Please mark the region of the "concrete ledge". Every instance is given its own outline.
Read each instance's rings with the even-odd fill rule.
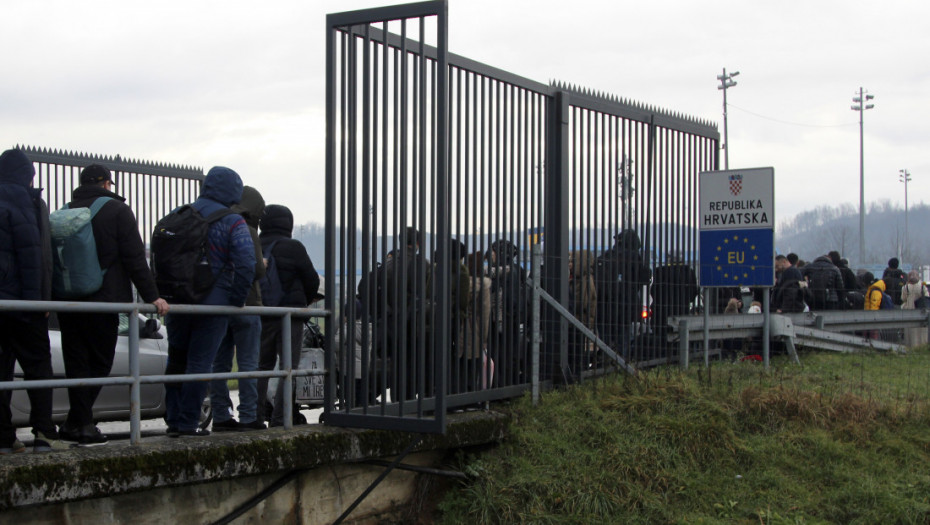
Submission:
[[[288,471],[397,455],[409,445],[415,435],[397,432],[335,428],[319,425],[298,426],[288,432],[282,429],[213,435],[205,438],[145,438],[140,445],[132,446],[127,443],[112,443],[103,447],[39,454],[19,454],[0,458],[0,510],[36,505],[45,505],[93,498],[112,497],[146,490],[220,481],[237,478]],[[422,435],[423,440],[414,450],[418,452],[451,449],[500,441],[504,437],[509,417],[499,412],[470,412],[448,415],[446,435]]]

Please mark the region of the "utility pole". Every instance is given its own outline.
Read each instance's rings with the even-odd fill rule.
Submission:
[[[722,83],[716,88],[723,91],[723,106],[724,128],[724,153],[725,169],[729,169],[728,155],[729,149],[727,118],[727,89],[736,86],[737,82],[733,81],[732,78],[739,75],[739,71],[733,72],[728,75],[725,68],[723,68],[723,74],[716,77]]]
[[[904,183],[905,193],[905,234],[902,252],[902,256],[909,245],[908,230],[909,230],[908,217],[908,183],[912,180],[909,171],[905,169],[901,169],[899,172],[899,181]]]
[[[865,245],[864,233],[865,223],[864,188],[864,162],[863,121],[864,111],[873,108],[874,104],[866,104],[867,101],[873,99],[874,95],[867,95],[862,87],[860,87],[858,96],[852,99],[855,104],[851,106],[851,109],[859,112],[860,142],[860,205],[859,246],[859,266],[863,265],[865,261],[864,249]]]

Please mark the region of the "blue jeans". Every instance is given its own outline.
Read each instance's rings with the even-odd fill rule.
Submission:
[[[168,332],[169,352],[166,374],[192,373],[211,373],[215,357],[220,344],[227,331],[230,316],[222,315],[197,315],[169,314],[165,321]],[[202,381],[180,383],[166,383],[166,422],[169,428],[175,428],[181,431],[192,431],[198,429],[200,418],[200,410],[206,395],[208,384]]]
[[[212,371],[216,373],[224,373],[232,371],[232,360],[235,353],[239,372],[257,371],[261,336],[261,321],[259,315],[238,315],[230,316],[228,329],[214,360]],[[257,386],[257,379],[240,378],[238,382],[239,388],[239,400],[238,411],[239,421],[243,423],[251,423],[256,420],[258,399]],[[210,393],[211,405],[215,422],[223,422],[231,419],[231,401],[228,388],[227,380],[215,380],[210,382]]]

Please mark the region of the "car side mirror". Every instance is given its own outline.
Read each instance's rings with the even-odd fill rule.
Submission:
[[[139,335],[141,339],[162,339],[163,335],[159,331],[160,325],[158,320],[150,318],[140,325],[140,333]]]

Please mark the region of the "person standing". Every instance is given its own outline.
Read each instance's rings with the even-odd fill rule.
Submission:
[[[219,348],[213,363],[213,373],[229,373],[232,369],[232,362],[234,353],[239,372],[250,372],[258,370],[262,323],[259,315],[235,315],[229,317],[229,326]],[[240,378],[238,382],[239,390],[238,421],[231,416],[232,405],[226,380],[213,380],[210,384],[210,397],[213,416],[213,431],[234,431],[266,428],[264,422],[257,419],[257,411],[259,403],[256,378]],[[265,202],[258,190],[249,186],[244,186],[239,204],[234,205],[230,208],[245,219],[253,242],[255,258],[255,275],[246,300],[246,306],[262,306],[261,291],[259,280],[265,275],[265,271],[258,232],[259,222],[265,207]]]
[[[210,224],[207,236],[208,260],[215,280],[211,289],[199,304],[243,307],[253,282],[256,263],[253,244],[246,221],[240,214],[230,213]],[[166,374],[188,374],[211,373],[218,348],[227,331],[230,316],[217,314],[209,315],[171,314],[165,319],[168,332],[169,351]],[[209,431],[199,428],[201,407],[206,395],[207,383],[199,381],[180,383],[166,383],[166,420],[169,436],[201,437],[209,435]],[[241,177],[233,169],[216,166],[210,169],[204,180],[199,198],[191,205],[203,218],[239,203],[243,192]]]
[[[272,306],[305,308],[316,300],[320,279],[304,246],[300,241],[292,239],[293,215],[288,207],[281,205],[268,205],[260,221],[260,236],[264,258],[270,260],[273,256],[283,293],[280,303]],[[282,322],[280,317],[262,316],[262,325],[259,370],[272,370],[278,358],[283,364],[282,345]],[[303,337],[303,318],[291,318],[291,367],[298,368]],[[279,379],[269,426],[283,426],[283,399],[284,381]],[[264,403],[267,395],[268,379],[258,379],[259,421],[266,417]]]
[[[110,170],[102,164],[91,164],[80,171],[80,186],[72,192],[72,200],[68,205],[69,209],[90,207],[99,197],[110,198],[100,209],[91,222],[100,268],[105,271],[101,288],[92,294],[76,301],[130,303],[134,301],[132,287],[133,283],[143,301],[154,305],[159,315],[167,314],[169,308],[168,303],[160,297],[152,274],[147,264],[145,249],[134,214],[123,197],[113,192],[115,184]],[[62,312],[58,313],[66,378],[96,378],[108,376],[112,367],[117,339],[119,320],[119,313]],[[81,447],[107,444],[107,437],[94,425],[93,406],[102,386],[68,388],[70,407],[67,418],[59,429],[61,440],[74,442]]]
[[[888,260],[888,267],[883,271],[882,280],[886,283],[887,292],[892,298],[893,303],[900,309],[902,303],[901,292],[906,282],[906,275],[899,267],[900,263],[898,258],[893,257]]]
[[[920,298],[930,296],[926,286],[920,280],[919,273],[915,270],[911,270],[908,274],[907,283],[903,286],[901,291],[902,309],[911,310],[918,308],[915,304]],[[905,329],[905,339],[907,347],[913,347],[922,345],[927,343],[927,329],[922,327],[915,327]]]
[[[20,149],[10,149],[0,155],[0,300],[49,300],[51,296],[51,248],[48,224],[48,208],[41,196],[41,189],[32,187],[35,173],[33,164]],[[0,381],[12,381],[15,362],[19,362],[26,380],[53,379],[48,331],[48,314],[41,312],[0,312]],[[27,393],[30,401],[30,421],[34,437],[33,452],[43,452],[65,448],[52,421],[52,389],[29,389]],[[25,445],[16,438],[16,429],[12,424],[11,391],[3,391],[0,395],[0,454],[25,452]]]

